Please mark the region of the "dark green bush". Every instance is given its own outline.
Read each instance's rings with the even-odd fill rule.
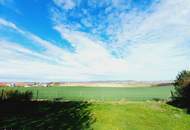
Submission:
[[[176,103],[178,106],[189,107],[190,105],[190,71],[187,71],[185,70],[181,72],[177,75],[176,79],[173,84],[174,86],[174,91],[171,92],[172,96],[172,101]]]
[[[1,100],[14,101],[30,101],[32,99],[33,95],[34,94],[30,91],[21,92],[17,90],[2,90],[1,95]]]

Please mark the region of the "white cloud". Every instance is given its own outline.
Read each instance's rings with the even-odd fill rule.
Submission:
[[[29,32],[18,27],[15,24],[0,18],[0,26],[4,26],[13,30],[45,48],[44,52],[38,52],[31,50],[11,41],[3,39],[0,40],[0,79],[5,79],[9,76],[9,79],[42,80],[54,80],[58,81],[65,80],[124,80],[132,79],[137,80],[155,80],[174,79],[175,75],[181,70],[190,68],[189,54],[190,46],[190,22],[190,13],[189,0],[164,0],[159,3],[154,4],[150,6],[148,11],[139,11],[137,8],[125,13],[124,8],[118,12],[111,12],[110,10],[106,17],[108,21],[105,27],[103,20],[101,25],[94,25],[89,13],[87,19],[83,18],[83,24],[87,25],[94,26],[93,30],[98,33],[102,31],[107,33],[110,39],[102,41],[98,36],[87,32],[83,32],[74,25],[76,24],[66,24],[59,19],[66,14],[58,13],[53,12],[57,15],[54,21],[54,29],[59,32],[63,39],[68,41],[73,47],[75,51],[73,52],[69,52],[64,49],[57,46],[52,43],[41,38]],[[71,0],[66,1],[56,0],[56,4],[62,8],[67,10],[75,8],[76,4],[72,4]],[[112,4],[107,7],[115,8],[119,8],[122,4],[118,1],[113,0]],[[78,23],[80,28],[84,27]]]
[[[101,80],[101,78],[106,76],[108,79],[112,79],[114,76],[124,74],[127,66],[126,60],[117,59],[112,56],[107,49],[103,47],[101,42],[90,38],[87,34],[75,31],[69,30],[63,27],[64,26],[59,26],[55,27],[62,35],[66,39],[71,42],[75,49],[75,53],[68,52],[63,49],[53,45],[49,42],[44,40],[33,34],[23,30],[19,28],[14,24],[7,21],[0,24],[1,25],[11,28],[28,38],[30,40],[32,40],[41,45],[47,49],[45,52],[39,53],[28,49],[21,46],[17,43],[14,43],[10,41],[4,40],[0,40],[0,47],[1,51],[0,54],[1,58],[0,67],[1,65],[0,72],[0,76],[2,80],[5,75],[5,77],[11,75],[12,79],[19,77],[34,80],[38,77],[40,81],[41,80],[94,80]],[[117,65],[118,69],[114,69]]]
[[[120,60],[125,62],[124,67],[121,67],[123,70],[127,70],[124,75],[116,69],[120,67],[115,67],[114,67],[116,71],[126,79],[150,80],[163,79],[174,79],[175,75],[181,70],[190,68],[190,63],[188,59],[190,56],[188,52],[190,48],[189,38],[190,32],[190,25],[188,21],[190,20],[190,8],[188,5],[190,4],[188,0],[183,1],[179,0],[170,0],[164,1],[150,5],[149,9],[144,12],[137,9],[133,9],[129,12],[123,12],[125,11],[110,13],[107,18],[109,23],[105,31],[109,34],[111,40],[110,43],[100,43],[101,47],[106,44],[109,45],[105,48],[108,55],[110,51],[114,51],[118,57],[123,57]],[[91,45],[89,41],[83,41],[81,37],[77,39],[76,36],[79,36],[79,31],[75,35],[69,32],[65,33],[66,29],[62,28],[62,29],[55,28],[62,34],[63,38],[68,40],[72,43],[76,43],[81,42],[78,46],[85,43],[89,46]],[[113,1],[111,7],[115,6],[120,7],[120,5],[117,1]],[[90,51],[86,55],[91,54],[90,52],[97,52],[94,46],[94,51],[89,47],[85,47]],[[93,37],[93,35],[89,34],[83,37],[87,38]],[[100,55],[104,55],[101,50],[97,49]],[[101,41],[95,40],[91,40],[96,43]],[[95,28],[94,32],[99,31],[98,28]],[[113,58],[112,54],[107,60]],[[72,30],[72,25],[69,29]],[[102,26],[101,24],[98,26]],[[68,36],[65,34],[69,34]]]
[[[69,30],[63,26],[59,25],[61,26],[56,26],[55,29],[61,33],[62,37],[72,43],[76,50],[75,56],[75,60],[86,68],[86,73],[93,74],[100,74],[110,76],[116,74],[121,74],[122,72],[124,75],[127,69],[127,61],[126,63],[125,59],[117,59],[113,57],[107,49],[108,48],[103,47],[103,43],[102,42],[97,40],[98,39],[93,39],[86,34],[81,32]]]
[[[18,33],[22,35],[30,40],[31,40],[36,43],[40,45],[44,48],[45,48],[45,52],[42,53],[45,55],[51,55],[49,56],[56,58],[54,59],[58,59],[60,58],[59,56],[63,54],[66,51],[62,48],[60,48],[55,45],[54,44],[39,37],[34,34],[33,34],[18,27],[13,23],[10,22],[4,19],[1,19],[0,17],[0,26],[4,26],[8,28],[12,29]]]
[[[5,19],[0,18],[0,25],[9,27],[10,28],[14,29],[20,32],[20,31],[16,26],[16,25],[10,22],[5,20]]]
[[[55,4],[63,9],[68,10],[75,8],[76,4],[74,0],[54,0]]]
[[[182,70],[190,68],[190,61],[188,60],[190,57],[189,53],[190,45],[189,40],[190,30],[189,32],[190,26],[189,20],[190,9],[188,5],[190,4],[188,0],[183,1],[179,0],[169,0],[165,1],[161,1],[161,3],[154,5],[154,9],[152,13],[131,12],[132,13],[122,14],[120,15],[122,22],[121,26],[122,30],[117,31],[116,40],[117,42],[112,46],[116,48],[115,51],[119,51],[118,53],[124,56],[128,62],[128,69],[133,71],[130,72],[132,78],[143,79],[174,79],[177,73]]]

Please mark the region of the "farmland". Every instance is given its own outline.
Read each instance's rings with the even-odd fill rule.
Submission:
[[[33,98],[36,99],[46,99],[50,100],[58,98],[60,99],[76,101],[118,101],[122,100],[127,101],[136,101],[155,100],[165,100],[169,99],[170,95],[170,91],[174,88],[171,86],[151,87],[141,87],[125,88],[121,87],[117,88],[118,87],[88,87],[76,86],[74,87],[45,87],[47,88],[41,87],[29,87],[27,88],[23,87],[19,87],[9,88],[11,87],[0,88],[0,90],[16,89],[17,90],[24,91],[28,90],[33,92],[34,96]]]

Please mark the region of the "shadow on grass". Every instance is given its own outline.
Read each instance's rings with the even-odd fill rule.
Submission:
[[[1,101],[0,104],[0,129],[13,129],[40,130],[67,130],[65,129],[74,130],[79,130],[90,129],[90,124],[92,124],[93,123],[95,119],[93,119],[89,108],[90,104],[86,102],[80,102],[74,101],[70,102],[48,101]]]
[[[190,101],[183,102],[179,99],[180,100],[172,100],[166,103],[175,107],[177,107],[183,109],[185,109],[189,115],[190,113]]]

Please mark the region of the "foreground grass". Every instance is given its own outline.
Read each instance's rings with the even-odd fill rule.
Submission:
[[[92,111],[96,120],[96,122],[91,126],[96,130],[107,130],[105,129],[114,130],[189,130],[190,128],[189,121],[190,123],[190,116],[180,109],[178,109],[163,103],[153,102],[142,102],[138,103],[132,102],[134,103],[126,103],[128,104],[122,103],[104,103],[94,104],[92,107]]]
[[[13,88],[9,87],[4,88],[0,88],[0,91],[4,89],[5,90],[15,89],[20,91],[24,91],[28,90],[33,92],[34,96],[33,98],[36,99],[46,99],[51,100],[57,98],[61,98],[65,100],[84,101],[94,100],[103,101],[118,101],[122,100],[129,101],[136,101],[155,100],[166,100],[171,96],[170,92],[173,88],[173,86],[150,87],[138,87],[128,88],[108,87],[85,87],[78,86],[74,87],[49,87],[45,88],[41,87],[31,87],[27,88],[21,87],[17,87]]]
[[[189,130],[190,128],[189,121],[190,123],[190,115],[186,114],[183,110],[173,107],[164,103],[156,102],[80,102],[57,102],[43,101],[39,102],[34,101],[30,102],[0,102],[0,129],[6,128],[21,129],[27,130],[38,129],[43,130],[50,129],[63,130],[61,129],[80,130],[90,129],[99,130]]]

